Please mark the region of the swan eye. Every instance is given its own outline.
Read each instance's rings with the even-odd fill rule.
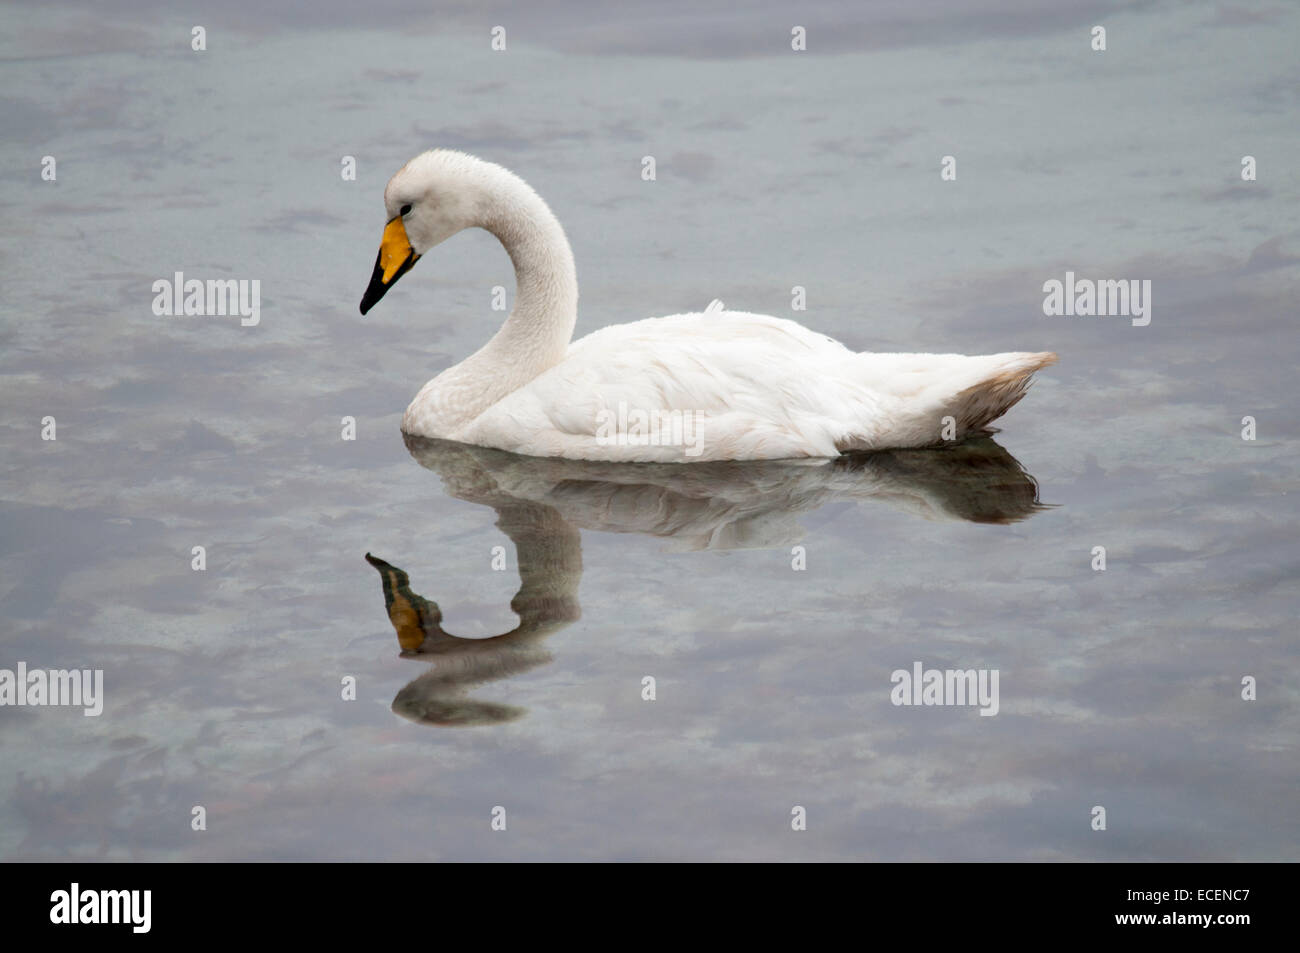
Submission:
[[[407,215],[412,209],[412,204],[407,204],[400,207],[399,214],[403,216]]]

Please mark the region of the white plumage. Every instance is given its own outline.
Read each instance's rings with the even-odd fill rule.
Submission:
[[[791,320],[727,310],[716,300],[703,313],[681,314],[606,327],[570,344],[576,318],[577,284],[571,250],[558,221],[536,193],[508,170],[461,153],[439,150],[418,155],[393,177],[384,194],[391,224],[362,313],[425,251],[466,227],[482,227],[499,237],[516,269],[517,303],[501,330],[478,352],[426,383],[406,411],[402,430],[418,436],[447,439],[529,455],[605,461],[679,462],[829,457],[848,451],[931,446],[960,439],[983,428],[1021,398],[1033,372],[1055,361],[1054,353],[1005,353],[986,356],[858,353]],[[394,253],[389,244],[394,221],[407,246]]]

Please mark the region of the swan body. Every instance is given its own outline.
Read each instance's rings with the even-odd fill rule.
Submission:
[[[716,300],[704,313],[679,314],[606,327],[572,343],[578,292],[572,253],[559,222],[536,192],[506,169],[458,152],[437,149],[412,159],[390,181],[384,194],[388,220],[374,274],[361,306],[363,315],[428,249],[467,227],[482,227],[498,237],[510,255],[516,271],[516,305],[500,330],[478,352],[427,382],[407,408],[401,428],[407,433],[536,456],[612,462],[691,462],[829,457],[852,451],[925,447],[954,442],[984,429],[1022,397],[1034,371],[1055,362],[1056,354],[1012,352],[991,355],[858,353],[791,320],[727,310]]]

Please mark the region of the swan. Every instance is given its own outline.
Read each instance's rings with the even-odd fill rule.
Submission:
[[[385,188],[386,221],[374,270],[359,309],[364,316],[427,251],[464,229],[478,226],[496,236],[510,256],[516,275],[516,303],[502,327],[480,350],[426,382],[404,413],[403,432],[532,456],[594,461],[679,463],[835,457],[846,452],[927,447],[955,442],[979,432],[1022,398],[1034,372],[1057,361],[1052,352],[981,355],[854,352],[833,339],[787,319],[728,310],[718,301],[703,313],[677,314],[606,327],[573,342],[578,292],[573,254],[560,223],[541,197],[520,178],[502,166],[454,150],[434,149],[414,157],[393,176]]]

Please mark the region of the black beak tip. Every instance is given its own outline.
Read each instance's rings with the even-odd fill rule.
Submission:
[[[378,271],[367,288],[360,303],[359,310],[362,315],[366,315],[384,295],[388,289],[383,283]]]
[[[381,264],[382,252],[377,254],[371,279],[362,297],[359,308],[362,316],[366,315],[383,296],[387,290],[387,286],[383,283],[383,270]]]
[[[411,268],[420,257],[411,252],[389,280],[385,284],[383,269],[378,255],[372,277],[360,303],[360,313],[364,316],[385,294],[394,283]]]

